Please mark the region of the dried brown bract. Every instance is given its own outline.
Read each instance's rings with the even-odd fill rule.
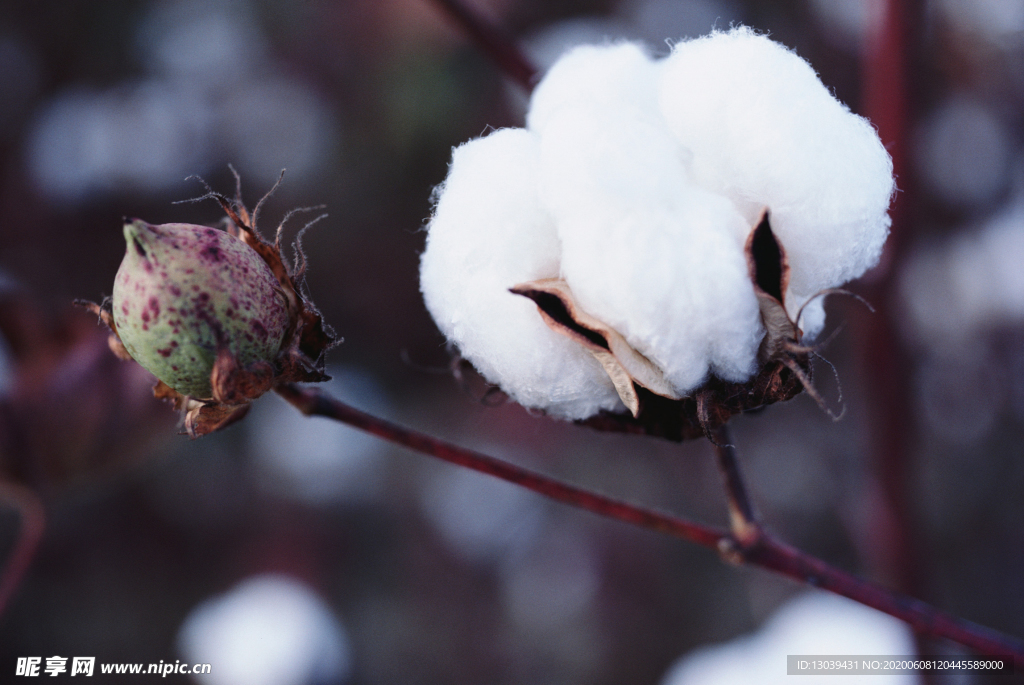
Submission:
[[[766,332],[758,353],[759,371],[746,383],[727,382],[712,376],[699,388],[686,397],[675,393],[659,368],[647,358],[629,345],[619,333],[579,309],[567,284],[559,279],[547,279],[518,285],[510,290],[534,301],[548,326],[582,345],[595,356],[608,374],[629,414],[618,414],[605,411],[579,423],[601,430],[647,434],[678,441],[710,435],[734,415],[793,398],[805,389],[822,405],[821,399],[811,383],[810,355],[814,349],[801,344],[802,332],[786,311],[784,300],[789,278],[789,267],[784,249],[773,234],[767,209],[756,226],[751,230],[745,246],[748,267]]]

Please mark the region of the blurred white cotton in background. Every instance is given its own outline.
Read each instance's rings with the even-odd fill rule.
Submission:
[[[0,139],[12,137],[15,131],[20,131],[19,120],[27,114],[32,100],[36,96],[42,85],[40,60],[32,45],[21,39],[10,36],[0,35]]]
[[[242,88],[236,89],[217,112],[218,121],[217,140],[229,150],[241,169],[245,170],[254,181],[266,184],[275,181],[282,169],[287,168],[289,180],[307,178],[326,162],[335,143],[329,114],[321,101],[310,88],[296,81],[280,78],[263,77]]]
[[[1014,384],[1013,374],[998,373],[989,341],[993,331],[1024,327],[1024,209],[1024,200],[1018,199],[980,226],[964,230],[948,240],[917,247],[910,255],[899,279],[900,302],[904,312],[902,333],[920,353],[915,378],[916,406],[924,425],[938,437],[964,445],[985,436],[994,425]]]
[[[558,527],[552,526],[533,540],[533,544],[521,554],[507,556],[503,561],[500,574],[502,594],[506,611],[517,626],[524,630],[551,635],[574,625],[588,610],[593,608],[592,601],[600,588],[601,576],[597,552],[584,530],[567,526]]]
[[[360,504],[372,502],[383,493],[385,482],[385,455],[387,444],[374,436],[337,422],[321,418],[304,416],[289,404],[273,397],[254,404],[251,414],[244,424],[248,430],[260,484],[267,490],[315,504],[337,503]],[[317,386],[335,397],[381,415],[387,416],[390,404],[381,386],[369,375],[357,369],[333,366],[327,369],[333,380]]]
[[[1011,151],[1014,147],[1013,138],[1007,127],[987,105],[967,95],[956,95],[946,100],[924,120],[916,134],[914,156],[918,172],[937,198],[955,205],[977,205],[993,199],[1007,185]]]
[[[913,635],[905,624],[892,617],[848,599],[823,592],[811,592],[797,596],[778,610],[758,632],[723,644],[701,648],[682,658],[668,672],[660,685],[748,685],[752,683],[767,685],[793,682],[794,676],[787,676],[787,655],[912,655],[916,653]],[[886,684],[912,685],[920,682],[916,675],[816,675],[803,677],[809,682],[851,685]]]
[[[737,3],[730,0],[689,0],[683,3],[676,0],[638,0],[631,3],[626,3],[623,11],[639,29],[639,37],[651,45],[656,54],[665,54],[668,50],[668,45],[682,38],[692,38],[703,35],[712,30],[725,30],[742,19],[741,7]]]
[[[1024,30],[1024,0],[941,0],[938,4],[947,19],[959,29],[977,33],[994,42],[1006,41],[1010,44],[1020,45],[1021,34]]]
[[[322,599],[303,583],[285,576],[271,574],[249,578],[223,595],[209,599],[194,608],[186,618],[178,633],[178,646],[183,659],[190,663],[211,663],[211,673],[194,676],[199,682],[213,685],[314,685],[343,682],[351,671],[351,647],[343,627]]]
[[[811,0],[810,7],[823,29],[822,36],[831,43],[856,55],[866,42],[876,31],[882,20],[883,3],[872,0]]]
[[[100,92],[77,89],[65,91],[49,102],[39,115],[29,141],[29,166],[35,181],[48,196],[61,201],[76,202],[86,198],[90,193],[117,190],[154,190],[178,183],[201,162],[201,150],[206,142],[208,118],[192,90],[172,88],[167,83],[146,82],[132,86]]]
[[[101,90],[71,87],[42,105],[27,140],[28,164],[37,187],[50,199],[70,204],[86,201],[93,193],[154,192],[180,186],[187,175],[207,172],[213,166],[232,160],[246,179],[264,185],[274,182],[283,167],[293,179],[311,175],[327,160],[334,144],[332,115],[307,84],[275,75],[275,65],[266,58],[263,38],[242,5],[221,4],[212,8],[203,3],[180,0],[159,4],[143,22],[134,43],[147,72],[141,80]]]
[[[518,487],[469,470],[445,466],[436,470],[420,490],[420,505],[425,516],[451,550],[466,561],[477,563],[491,562],[506,557],[527,545],[535,538],[543,519],[543,501],[540,496]]]
[[[1024,321],[1024,234],[1024,200],[1018,199],[980,227],[959,234],[946,242],[919,247],[910,256],[900,278],[899,289],[903,306],[908,315],[904,329],[915,343],[936,349],[959,349],[977,336],[1000,325],[1021,325]]]
[[[204,85],[229,84],[236,82],[264,62],[266,50],[265,39],[247,11],[244,3],[235,3],[229,7],[227,3],[189,0],[156,4],[139,27],[135,42],[142,61],[155,73]]]

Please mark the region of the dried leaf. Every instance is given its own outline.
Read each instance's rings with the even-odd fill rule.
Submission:
[[[649,359],[629,345],[623,336],[613,329],[580,309],[567,283],[561,279],[543,279],[518,285],[509,290],[513,293],[527,297],[534,301],[545,323],[555,331],[575,341],[584,347],[599,361],[611,380],[623,402],[635,418],[640,410],[639,398],[634,383],[660,396],[675,399],[681,399],[665,378],[663,372]]]

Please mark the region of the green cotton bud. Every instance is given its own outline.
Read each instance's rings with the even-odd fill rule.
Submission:
[[[279,281],[262,256],[242,240],[220,229],[187,224],[152,225],[138,219],[127,222],[124,227],[127,249],[113,286],[112,316],[117,335],[132,358],[179,394],[199,399],[213,398],[211,375],[219,353],[227,349],[242,367],[258,362],[274,363],[291,320],[286,298]]]

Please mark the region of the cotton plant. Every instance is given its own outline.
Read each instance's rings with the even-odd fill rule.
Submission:
[[[825,317],[821,296],[863,273],[877,262],[889,230],[888,206],[895,190],[891,160],[872,125],[835,99],[808,63],[783,45],[742,26],[676,44],[668,58],[653,59],[640,44],[626,43],[574,48],[554,64],[533,92],[524,128],[499,129],[455,148],[446,180],[437,189],[421,265],[421,287],[427,307],[443,333],[484,376],[521,404],[564,419],[581,420],[606,412],[640,414],[643,397],[685,400],[712,388],[725,388],[709,400],[719,406],[745,388],[754,398],[738,407],[717,407],[724,415],[795,395],[784,387],[788,368],[806,382],[806,345],[822,331]]]
[[[447,337],[489,379],[525,405],[559,417],[679,439],[717,431],[731,414],[792,397],[808,384],[810,344],[825,326],[821,297],[875,264],[889,230],[888,207],[894,188],[891,163],[872,126],[833,98],[808,64],[794,53],[747,28],[736,29],[677,44],[666,59],[653,59],[641,46],[628,43],[575,49],[555,64],[533,93],[525,128],[501,129],[456,148],[447,180],[439,187],[420,267],[426,305]],[[296,239],[294,265],[283,257],[281,224],[272,243],[256,227],[265,196],[250,214],[241,201],[240,180],[233,200],[206,188],[227,214],[222,229],[188,224],[152,225],[137,219],[125,224],[126,252],[110,298],[101,304],[83,303],[111,328],[110,347],[123,360],[133,359],[157,377],[154,393],[183,413],[183,428],[193,438],[221,429],[241,419],[260,395],[273,391],[306,415],[328,417],[427,455],[503,479],[560,502],[716,549],[726,560],[756,565],[851,597],[903,619],[922,633],[947,637],[986,654],[1024,655],[1024,646],[849,575],[775,540],[756,520],[729,441],[713,441],[725,484],[731,525],[729,532],[617,500],[364,413],[307,384],[327,381],[325,353],[339,341],[305,293],[306,255]],[[533,68],[508,45],[490,52],[524,85],[532,85]],[[484,43],[500,40],[463,10],[455,15]]]

